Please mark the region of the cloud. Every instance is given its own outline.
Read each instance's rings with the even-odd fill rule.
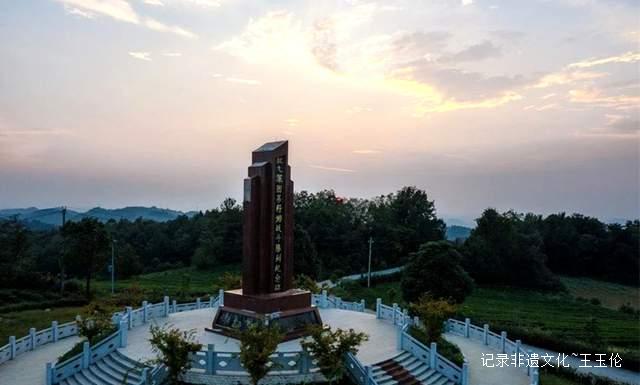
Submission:
[[[432,56],[440,52],[452,36],[451,33],[443,31],[432,31],[428,32],[422,32],[402,33],[394,37],[392,42],[393,50],[393,54],[396,56],[400,56],[411,55],[410,59],[414,59],[418,57],[422,58],[426,56]]]
[[[133,51],[128,52],[128,54],[134,58],[145,61],[151,61],[151,53],[149,52]]]
[[[567,68],[586,68],[613,63],[630,63],[640,61],[640,52],[632,52],[630,51],[620,55],[597,59],[590,59],[574,63],[569,64]]]
[[[161,55],[168,57],[181,57],[182,55],[182,53],[176,52],[166,52]]]
[[[377,154],[381,153],[381,151],[372,149],[358,149],[352,151],[353,154],[364,155]]]
[[[606,126],[609,130],[622,133],[636,133],[640,132],[640,120],[637,116],[621,115],[606,115],[608,121]]]
[[[355,170],[343,168],[331,167],[324,166],[318,165],[309,165],[309,167],[313,168],[327,171],[331,171],[345,173],[352,173],[356,172]]]
[[[454,54],[443,57],[441,60],[447,62],[466,62],[483,60],[502,56],[502,51],[500,47],[495,45],[490,41],[486,40],[481,43],[470,46]]]
[[[535,84],[531,87],[536,88],[547,88],[553,86],[571,84],[576,82],[597,79],[608,75],[606,73],[596,72],[574,71],[573,72],[561,71],[562,72],[551,73],[544,76]]]
[[[65,6],[65,10],[66,10],[68,14],[72,15],[86,18],[91,19],[95,18],[95,14],[91,13],[93,12],[84,11],[80,9],[66,5]]]
[[[170,32],[175,34],[186,38],[193,39],[197,38],[197,35],[192,32],[180,27],[176,26],[169,26],[162,23],[154,19],[147,18],[144,23],[147,28],[154,30],[164,32]]]
[[[164,6],[164,4],[162,1],[158,0],[143,0],[143,3],[148,5],[159,6]]]
[[[242,33],[214,46],[213,50],[222,51],[251,63],[277,64],[281,65],[283,56],[287,58],[287,62],[291,64],[297,64],[314,60],[308,49],[306,36],[300,22],[295,22],[293,13],[286,11],[271,11],[257,19],[251,18]]]
[[[193,39],[197,37],[194,33],[178,26],[170,26],[151,18],[142,18],[138,15],[127,1],[123,0],[56,0],[64,5],[66,9],[74,9],[73,14],[91,18],[95,15],[102,15],[110,17],[118,21],[140,25],[155,31],[168,32],[187,38]]]
[[[216,78],[220,78],[224,76],[224,75],[219,73],[215,73],[211,75],[212,77]]]
[[[119,21],[138,24],[140,20],[138,16],[128,2],[124,0],[56,0],[67,6],[71,6],[83,11],[108,16]]]
[[[290,127],[297,127],[299,123],[299,120],[295,118],[289,118],[284,120],[284,122]]]
[[[590,88],[588,89],[575,89],[569,91],[569,100],[574,103],[589,104],[601,107],[613,108],[618,110],[637,109],[640,104],[640,96],[624,95],[603,95],[601,90]]]
[[[471,5],[473,4],[473,0],[462,0],[461,2],[462,6],[466,6]]]
[[[242,84],[249,85],[258,85],[262,84],[262,82],[258,80],[248,79],[239,78],[235,77],[227,77],[225,80],[229,82]]]
[[[411,63],[406,67],[398,70],[392,75],[394,78],[407,79],[430,85],[446,96],[452,97],[459,101],[468,101],[491,98],[503,95],[524,84],[526,80],[520,76],[487,76],[481,73],[468,71],[450,67],[446,67],[436,63],[424,60]]]
[[[540,99],[545,100],[553,97],[557,94],[553,93],[551,93],[540,97]]]

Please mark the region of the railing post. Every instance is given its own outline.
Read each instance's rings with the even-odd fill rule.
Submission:
[[[381,310],[382,301],[381,298],[377,298],[376,301],[376,318],[379,319],[382,317]]]
[[[520,368],[520,357],[521,343],[522,345],[521,340],[517,339],[519,340],[514,341],[516,342],[515,346],[516,362],[516,367]]]
[[[127,315],[128,329],[132,329],[133,325],[132,314],[132,308],[131,306],[127,306],[126,309]]]
[[[418,316],[414,316],[413,319],[413,324],[415,327],[419,327],[420,325],[420,321]],[[446,333],[446,328],[445,331]]]
[[[337,309],[341,309],[342,305],[342,298],[340,297],[336,297],[336,307]]]
[[[88,368],[91,362],[91,352],[90,345],[88,341],[83,342],[82,361],[82,368],[84,369]]]
[[[538,385],[539,381],[539,368],[535,367],[533,368],[532,368],[530,380],[530,385]]]
[[[470,320],[471,319],[467,318],[465,320],[465,338],[469,338],[470,334]]]
[[[327,308],[328,305],[327,290],[322,290],[321,307],[322,308]]]
[[[143,369],[141,375],[142,376],[143,384],[147,385],[148,383],[149,385],[149,381],[148,368],[146,367],[144,368]]]
[[[433,342],[431,342],[430,347],[430,360],[429,364],[431,368],[435,370],[437,362],[437,343]]]
[[[177,311],[177,302],[174,298],[174,300],[172,300],[172,313],[176,313]]]
[[[120,321],[119,326],[119,343],[121,348],[123,348],[127,346],[128,332],[128,326],[124,321]]]
[[[310,370],[310,357],[307,351],[303,349],[300,354],[301,354],[300,361],[301,359],[301,364],[300,373],[303,374],[308,374]]]
[[[531,360],[530,360],[532,353],[532,351],[530,350],[527,351],[529,360],[526,364],[527,370],[527,376],[531,376],[532,374]]]
[[[219,307],[223,307],[224,305],[224,291],[223,289],[219,289],[218,305]]]
[[[396,340],[397,346],[397,350],[402,350],[403,329],[402,327],[397,327],[396,329],[396,333],[397,337]]]
[[[47,362],[46,365],[46,385],[53,385],[53,381],[54,375],[53,377],[54,364],[50,362]]]
[[[506,349],[507,332],[506,331],[502,331],[501,334],[501,353],[505,353]]]
[[[164,306],[164,316],[167,317],[169,316],[170,309],[169,304],[169,298],[168,296],[164,296],[163,302]]]
[[[15,359],[16,355],[16,338],[15,336],[11,336],[9,337],[10,353],[10,358],[11,360]]]
[[[35,350],[36,346],[36,329],[34,328],[30,328],[29,331],[29,335],[31,343],[31,349],[29,350]]]
[[[489,326],[488,324],[484,324],[483,337],[483,341],[485,345],[488,345],[488,340]]]
[[[201,308],[201,301],[199,297],[196,300],[196,308],[199,309]]]
[[[408,313],[408,309],[404,309],[403,312],[402,325],[405,325],[408,321],[409,318]]]
[[[214,363],[215,351],[215,345],[213,344],[208,344],[207,349],[206,356],[207,354],[207,359],[206,374],[210,375],[215,374],[215,367]]]
[[[146,300],[142,302],[143,316],[143,323],[147,323],[148,319],[148,303]]]
[[[364,380],[365,385],[371,385],[372,373],[372,368],[370,365],[366,365],[368,366],[365,366],[365,377],[366,375],[365,382]]]
[[[468,364],[466,360],[465,360],[462,366],[461,381],[461,385],[468,385],[469,376],[468,369]]]
[[[398,305],[397,303],[393,303],[393,311],[392,322],[394,326],[396,323],[396,319],[397,317],[396,312],[397,314]]]
[[[361,312],[364,312],[366,308],[366,304],[364,299],[361,299],[360,303],[361,307]]]
[[[211,296],[209,298],[209,308],[213,309],[214,307],[214,298],[215,297]]]
[[[52,321],[51,325],[52,341],[53,342],[57,342],[58,340],[58,332],[59,334],[58,327],[58,322],[56,321]]]

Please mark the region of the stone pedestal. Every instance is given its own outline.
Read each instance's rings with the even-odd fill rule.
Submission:
[[[311,306],[311,292],[297,289],[292,289],[282,292],[259,295],[243,295],[242,289],[224,292],[224,305],[218,309],[210,331],[217,332],[225,335],[232,336],[234,331],[245,329],[250,323],[257,322],[278,327],[285,336],[285,340],[295,339],[304,335],[307,327],[311,325],[321,325],[322,323],[318,310]]]

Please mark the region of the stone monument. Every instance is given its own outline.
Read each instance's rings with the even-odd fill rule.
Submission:
[[[252,163],[248,170],[248,178],[244,179],[243,217],[243,264],[242,289],[224,291],[223,306],[219,307],[210,330],[228,335],[235,329],[244,329],[251,322],[260,322],[277,325],[285,335],[285,339],[293,339],[303,335],[308,324],[322,324],[318,310],[311,305],[311,292],[293,288],[293,183],[290,177],[291,169],[288,163],[288,141],[266,143],[252,153]]]

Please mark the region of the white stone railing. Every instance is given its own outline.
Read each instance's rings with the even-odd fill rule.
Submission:
[[[531,365],[532,357],[532,352],[522,349],[522,342],[519,340],[513,341],[507,338],[507,334],[504,330],[499,334],[489,331],[489,324],[485,324],[481,327],[471,324],[470,319],[466,318],[464,322],[458,320],[452,319],[447,320],[445,325],[446,331],[468,338],[480,341],[484,344],[510,356],[515,355],[518,366],[525,371],[530,378],[530,385],[539,385],[539,367]]]
[[[364,312],[366,308],[364,299],[358,302],[343,301],[342,298],[328,295],[326,290],[322,290],[322,294],[312,294],[312,304],[319,308],[324,309],[331,308],[354,311],[360,312]]]
[[[76,322],[74,321],[58,325],[58,321],[52,321],[51,327],[37,331],[35,328],[31,328],[28,335],[17,339],[15,336],[11,336],[7,345],[0,347],[0,364],[15,359],[26,352],[34,350],[43,345],[50,343],[54,343],[61,339],[71,336],[77,335],[78,331]]]
[[[151,304],[143,300],[141,308],[126,307],[124,312],[117,312],[112,315],[112,323],[117,326],[117,331],[93,346],[86,340],[83,344],[83,352],[60,363],[46,363],[46,385],[54,385],[88,367],[93,363],[100,360],[105,356],[122,347],[126,347],[128,330],[143,325],[156,318],[167,317],[173,313],[199,309],[216,307],[220,304],[221,290],[219,297],[209,297],[207,301],[202,301],[198,297],[195,302],[181,304],[169,303],[169,297],[165,296],[163,301],[155,304]],[[161,371],[155,367],[148,376],[148,368],[144,368],[140,384],[150,383],[152,378]],[[77,334],[77,327],[74,321],[74,334]]]

